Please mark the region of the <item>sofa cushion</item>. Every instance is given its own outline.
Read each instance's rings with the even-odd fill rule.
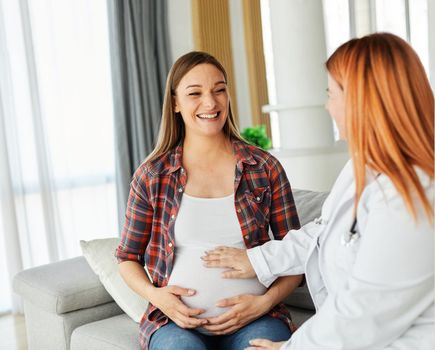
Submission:
[[[303,284],[303,285],[297,288],[288,296],[285,298],[284,303],[288,306],[306,309],[311,311],[315,311],[315,307],[308,289],[306,283]]]
[[[90,266],[99,277],[101,282],[112,297],[122,310],[136,322],[140,322],[142,317],[145,312],[149,302],[137,294],[125,283],[119,273],[119,269],[117,260],[115,256],[115,250],[119,243],[120,238],[107,238],[103,239],[97,239],[90,241],[79,241],[84,255]]]
[[[313,311],[301,308],[293,307],[288,307],[292,317],[292,320],[297,327],[299,327],[310,318],[314,315]]]
[[[72,334],[70,350],[120,350],[118,349],[129,350],[140,349],[139,340],[139,329],[137,324],[130,319],[126,314],[121,315],[94,322],[76,328]],[[292,319],[297,326],[300,326],[313,315],[313,311],[292,307],[289,308],[292,315]]]
[[[118,315],[123,314],[123,312],[115,302],[111,302],[99,305],[89,308],[81,309],[61,314],[57,314],[47,311],[41,309],[36,305],[24,300],[24,305],[26,329],[26,337],[29,350],[65,350],[70,349],[71,334],[76,328],[86,324]],[[5,348],[0,345],[0,350]]]
[[[97,276],[89,266],[84,257],[78,257],[29,269],[22,271],[15,276],[13,282],[13,288],[15,292],[31,303],[43,309],[43,310],[60,314],[84,308],[88,308],[113,301],[112,298],[102,285]]]
[[[127,315],[123,314],[102,320],[90,323],[77,328],[72,333],[70,350],[120,350],[118,349],[129,350],[140,349],[139,340],[139,329],[137,324],[130,319]],[[297,326],[300,326],[313,315],[313,311],[292,307],[289,308],[292,315],[292,319]]]
[[[321,213],[321,209],[324,202],[326,198],[329,194],[329,192],[320,192],[305,190],[296,189],[292,189],[292,191],[301,225],[302,226],[318,217],[320,217]]]
[[[139,326],[129,317],[125,314],[116,316],[84,325],[75,329],[72,334],[70,350],[117,350],[122,349],[129,350],[140,349],[139,340]]]

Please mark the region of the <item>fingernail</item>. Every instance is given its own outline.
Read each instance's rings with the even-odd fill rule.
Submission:
[[[188,295],[192,295],[195,294],[195,291],[190,289],[188,291]]]

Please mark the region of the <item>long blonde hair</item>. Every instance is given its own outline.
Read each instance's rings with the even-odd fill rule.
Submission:
[[[415,171],[415,166],[420,167],[433,181],[434,175],[434,96],[423,67],[416,53],[403,39],[388,33],[378,33],[351,40],[340,46],[326,62],[327,70],[343,89],[345,95],[346,127],[356,180],[356,190],[355,211],[365,185],[366,166],[389,177],[412,215],[416,219],[416,204],[412,195],[416,193],[430,219],[433,220],[433,209]]]
[[[201,64],[210,64],[214,66],[223,74],[224,78],[227,83],[227,74],[221,63],[214,57],[206,52],[192,51],[178,58],[172,67],[167,78],[163,106],[162,117],[157,142],[154,149],[144,161],[149,162],[166,153],[184,140],[185,132],[185,127],[182,118],[174,112],[173,99],[177,88],[182,78],[194,67]],[[241,139],[231,108],[231,102],[229,106],[228,116],[223,128],[224,134],[229,138]]]

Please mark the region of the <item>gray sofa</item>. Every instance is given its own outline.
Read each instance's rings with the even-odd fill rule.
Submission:
[[[107,292],[87,263],[83,256],[22,271],[14,277],[14,291],[23,297],[29,350],[84,350],[139,349],[138,334],[138,324],[132,320],[120,309]],[[301,190],[294,190],[294,195],[302,225],[320,215],[320,210],[327,193],[314,192]],[[286,299],[286,304],[290,310],[294,321],[300,325],[314,313],[314,307],[306,287],[299,288]]]

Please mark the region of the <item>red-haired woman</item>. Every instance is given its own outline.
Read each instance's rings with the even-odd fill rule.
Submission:
[[[342,171],[322,209],[322,217],[296,231],[290,231],[283,241],[272,241],[247,251],[230,248],[221,248],[210,252],[205,258],[209,266],[230,266],[234,270],[226,275],[230,278],[244,278],[256,275],[266,287],[280,276],[305,273],[308,286],[316,308],[316,314],[298,329],[289,341],[278,343],[263,339],[251,340],[252,349],[320,350],[335,349],[434,349],[434,232],[433,228],[434,174],[434,97],[422,65],[413,49],[403,40],[393,34],[381,33],[352,40],[339,47],[326,63],[329,79],[327,108],[337,124],[341,138],[349,142],[351,159]]]

